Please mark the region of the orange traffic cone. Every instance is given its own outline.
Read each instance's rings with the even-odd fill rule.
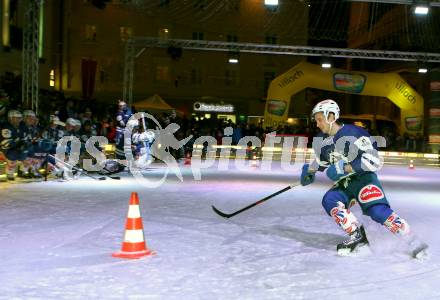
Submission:
[[[258,165],[257,156],[255,155],[253,155],[251,165],[253,167],[258,167]]]
[[[126,224],[125,228],[124,241],[123,240],[121,251],[112,254],[113,257],[124,258],[131,258],[129,259],[139,258],[143,256],[156,254],[149,250],[146,246],[144,239],[143,226],[142,219],[140,215],[139,202],[138,195],[136,192],[132,192],[130,199],[128,212]]]
[[[411,159],[409,163],[409,169],[414,169],[415,168],[414,161]]]
[[[187,154],[185,158],[184,165],[191,165],[191,158],[190,153],[187,153]]]

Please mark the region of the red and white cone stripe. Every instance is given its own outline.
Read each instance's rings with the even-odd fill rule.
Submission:
[[[120,252],[113,253],[113,257],[132,258],[138,258],[142,256],[149,255],[153,254],[146,246],[144,238],[143,227],[142,219],[140,214],[139,201],[137,193],[132,193],[129,206],[126,224],[125,229],[124,240],[122,244],[122,248]]]

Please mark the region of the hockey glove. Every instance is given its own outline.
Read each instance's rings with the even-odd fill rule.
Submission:
[[[301,185],[305,186],[310,184],[314,182],[315,178],[315,173],[309,173],[309,164],[304,164],[302,168],[302,172],[300,177],[300,181]]]
[[[339,160],[339,161],[327,168],[326,175],[333,181],[337,181],[348,174],[344,169],[346,162],[342,160]]]
[[[149,143],[153,141],[155,137],[155,136],[154,132],[150,131],[146,131],[146,132],[141,133],[139,137],[139,141],[144,142],[149,142]]]

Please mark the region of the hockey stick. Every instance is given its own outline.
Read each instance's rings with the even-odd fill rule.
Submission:
[[[49,153],[46,153],[45,159],[43,164],[44,166],[44,181],[47,181],[48,175],[48,166],[49,168],[48,157]]]
[[[119,180],[122,178],[119,176],[110,176],[109,174],[101,173],[103,175],[111,179],[115,180]],[[109,171],[105,168],[104,166],[104,170]]]
[[[89,174],[88,171],[85,170],[79,167],[74,166],[67,163],[59,159],[55,156],[51,154],[48,155],[53,158],[57,161],[63,164],[73,170],[79,171],[85,175],[95,180],[106,180],[106,177],[96,177]]]
[[[262,203],[274,197],[299,185],[300,185],[300,181],[286,187],[281,190],[278,191],[247,206],[241,209],[229,214],[223,212],[219,210],[214,206],[211,206],[215,213],[216,213],[220,216],[226,218],[230,218],[238,214]]]

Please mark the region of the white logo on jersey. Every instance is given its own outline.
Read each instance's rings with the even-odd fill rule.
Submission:
[[[367,185],[361,189],[359,193],[358,198],[361,203],[366,203],[370,202],[384,198],[384,194],[380,188],[378,186],[374,185]]]
[[[367,136],[362,136],[353,143],[361,150],[365,152],[368,150],[372,150],[374,149],[372,144],[370,138],[366,137]]]

